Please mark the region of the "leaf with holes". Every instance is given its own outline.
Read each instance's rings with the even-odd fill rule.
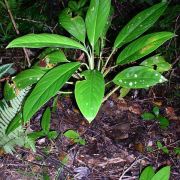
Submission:
[[[156,32],[158,33],[154,33],[146,35],[142,37],[141,37],[130,44],[124,49],[123,50],[119,55],[117,59],[117,64],[124,64],[128,63],[133,62],[149,54],[155,50],[164,43],[168,40],[172,38],[174,35],[173,33],[169,32]]]
[[[42,34],[30,34],[17,38],[11,42],[10,43],[7,47],[8,48],[18,47],[35,48],[52,47],[56,47],[71,48],[85,50],[84,46],[77,42],[76,41],[64,36],[55,34],[50,34],[44,33]]]
[[[90,43],[93,48],[99,38],[103,32],[105,26],[108,20],[108,18],[110,10],[111,4],[111,0],[91,0],[90,5],[88,9],[85,22],[87,31],[88,38]]]
[[[29,121],[32,116],[36,113],[41,106],[42,106],[51,98],[60,90],[65,83],[71,76],[80,66],[80,63],[76,62],[71,62],[73,63],[68,63],[54,68],[44,75],[37,84],[30,95],[29,96],[26,101],[23,110],[23,117],[25,122]]]
[[[85,43],[85,39],[86,31],[85,23],[82,17],[78,16],[74,17],[72,17],[72,13],[69,8],[67,8],[63,10],[59,17],[59,22],[61,26],[65,29],[72,35],[77,39],[82,42]]]
[[[122,71],[117,75],[116,76],[113,80],[114,83],[122,87],[127,88],[147,88],[151,86],[158,84],[156,83],[161,83],[167,81],[160,73],[150,68],[143,66],[135,66],[126,69]]]
[[[141,35],[151,27],[158,19],[163,13],[167,6],[167,3],[159,3],[141,12],[134,17],[119,33],[115,41],[114,45],[114,49],[118,48],[127,43],[135,39]]]
[[[101,73],[95,70],[88,70],[82,73],[82,74],[85,78],[85,80],[79,81],[76,83],[75,90],[75,97],[79,108],[86,119],[90,122],[94,119],[101,105],[104,95],[105,88],[105,84],[103,76]]]
[[[156,56],[153,56],[143,61],[140,65],[141,65],[153,68],[153,69],[156,68],[156,71],[160,72],[160,73],[170,70],[171,66],[172,65],[165,61],[165,60],[162,56],[158,55],[154,55]]]
[[[28,86],[38,82],[40,79],[45,73],[46,72],[40,69],[29,69],[24,71],[23,71],[18,74],[14,79],[13,77],[13,81],[19,89],[23,89]]]
[[[152,166],[149,166],[145,168],[142,172],[140,176],[140,179],[138,180],[151,180],[152,178],[155,174],[154,170]]]

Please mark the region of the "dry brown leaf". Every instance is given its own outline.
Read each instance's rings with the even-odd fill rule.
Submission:
[[[144,145],[142,143],[139,143],[135,144],[135,150],[141,153],[145,152],[144,151]]]

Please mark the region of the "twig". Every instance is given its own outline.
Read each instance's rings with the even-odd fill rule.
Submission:
[[[129,170],[133,168],[134,164],[135,165],[140,161],[144,159],[145,158],[140,158],[142,159],[138,159],[133,162],[122,174],[119,179],[120,180],[122,180],[124,176]]]
[[[18,29],[15,21],[11,11],[8,3],[7,0],[4,0],[8,13],[12,22],[14,28],[17,35],[21,34],[20,33]],[[25,48],[23,48],[24,53],[28,63],[28,67],[32,66],[31,65],[29,57],[27,52]]]

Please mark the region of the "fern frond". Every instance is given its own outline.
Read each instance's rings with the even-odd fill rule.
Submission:
[[[2,100],[0,108],[0,146],[1,148],[2,146],[6,153],[13,153],[14,149],[14,148],[16,145],[21,146],[23,146],[25,142],[26,135],[24,130],[21,126],[16,129],[8,135],[5,133],[7,128],[9,124],[21,109],[22,105],[23,102],[25,97],[29,91],[31,87],[27,87],[19,92],[19,94],[13,99],[7,102],[4,100]]]

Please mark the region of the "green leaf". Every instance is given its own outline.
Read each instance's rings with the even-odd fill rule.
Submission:
[[[6,130],[6,134],[8,135],[21,125],[22,125],[22,114],[20,113],[16,115],[11,121],[8,126]]]
[[[16,39],[11,42],[10,43],[7,47],[8,48],[18,47],[35,48],[52,47],[58,47],[69,48],[80,49],[84,51],[85,51],[84,45],[83,47],[80,43],[79,43],[67,37],[61,35],[53,34],[48,34],[45,33],[41,34],[30,34],[20,37]]]
[[[161,142],[159,141],[156,142],[158,149],[162,149],[163,146]]]
[[[45,61],[48,63],[54,64],[66,62],[69,62],[64,54],[62,50],[57,50],[55,51],[54,51],[49,54],[45,57]]]
[[[25,123],[26,122],[36,113],[41,106],[42,106],[51,98],[60,90],[65,83],[78,68],[79,68],[80,64],[81,63],[76,62],[72,62],[72,63],[65,64],[54,68],[44,75],[37,84],[30,95],[27,99],[24,106],[23,111],[23,115]]]
[[[167,4],[165,3],[159,3],[141,12],[134,17],[119,33],[115,41],[114,45],[114,49],[118,48],[127,43],[135,39],[141,35],[151,27],[158,19],[163,13],[167,6]]]
[[[118,74],[117,74],[113,80],[114,83],[122,87],[127,88],[147,88],[151,86],[158,84],[156,83],[161,83],[166,81],[166,80],[161,74],[150,68],[142,66],[135,66],[126,69],[122,71]]]
[[[72,17],[72,13],[69,8],[67,8],[63,10],[59,17],[59,22],[61,26],[65,29],[72,35],[77,39],[82,42],[85,43],[85,39],[86,31],[85,23],[82,17],[78,16],[74,17]]]
[[[125,64],[136,61],[137,60],[149,54],[155,50],[164,43],[168,40],[172,38],[174,35],[173,33],[169,32],[157,32],[155,33],[149,34],[142,37],[141,37],[130,44],[124,49],[123,50],[119,55],[117,59],[117,64]]]
[[[121,88],[120,91],[120,98],[124,98],[129,92],[131,89],[129,88]]]
[[[47,137],[50,139],[56,139],[58,135],[59,134],[55,131],[51,131],[47,133]]]
[[[156,56],[153,56],[145,60],[141,63],[141,65],[153,68],[153,70],[155,66],[156,67],[156,71],[160,72],[161,73],[167,71],[171,68],[171,64],[170,64],[167,62],[165,60],[162,56],[158,55],[154,55]]]
[[[143,120],[154,120],[155,118],[155,116],[151,113],[146,112],[141,115],[141,116]]]
[[[18,74],[14,79],[13,77],[13,82],[15,83],[17,88],[22,89],[26,88],[28,86],[38,82],[45,73],[46,72],[40,69],[29,69],[24,71],[23,71]]]
[[[166,154],[169,154],[169,151],[167,147],[165,145],[164,148],[163,146],[161,150]]]
[[[16,97],[16,94],[14,84],[9,84],[11,83],[7,82],[5,84],[3,93],[4,97],[7,101],[11,100]]]
[[[177,156],[178,155],[180,154],[180,147],[176,147],[174,148],[174,152]]]
[[[28,138],[32,139],[33,141],[37,140],[37,139],[42,137],[45,136],[44,132],[42,131],[36,131],[34,132],[33,132],[29,134],[28,133]]]
[[[153,108],[153,113],[157,116],[159,116],[159,108],[157,106]]]
[[[94,46],[101,35],[105,26],[107,22],[110,10],[111,4],[111,0],[91,0],[90,5],[88,9],[85,22],[87,31],[88,38],[90,43],[93,48]]]
[[[82,74],[85,78],[86,79],[82,81],[78,81],[75,86],[75,95],[76,101],[80,110],[86,119],[90,122],[94,119],[101,105],[104,95],[105,88],[105,84],[103,76],[99,71],[95,70],[88,70],[82,73]]]
[[[163,129],[168,128],[170,123],[169,124],[169,120],[167,118],[160,116],[159,115],[158,120],[160,123],[160,127]]]
[[[79,7],[76,1],[69,1],[68,3],[68,7],[72,9],[73,11],[77,11],[79,8]]]
[[[79,137],[78,142],[80,145],[85,145],[86,143],[85,139],[81,138],[80,139]]]
[[[166,167],[161,168],[153,177],[151,180],[169,180],[170,174],[170,166],[166,166]]]
[[[4,64],[6,65],[1,65],[0,68],[0,78],[6,73],[7,73],[10,68],[11,68],[13,64]]]
[[[145,168],[142,172],[140,176],[140,179],[138,180],[151,180],[152,178],[155,174],[154,170],[152,166],[149,166]]]
[[[80,135],[76,132],[73,130],[67,130],[67,131],[63,133],[66,138],[67,136],[67,138],[75,140],[75,139],[79,139]]]
[[[80,8],[84,7],[87,2],[87,0],[79,0],[78,3],[79,8]]]
[[[47,134],[48,134],[50,127],[51,112],[49,107],[47,108],[46,109],[42,117],[41,125],[42,129],[46,135]]]

